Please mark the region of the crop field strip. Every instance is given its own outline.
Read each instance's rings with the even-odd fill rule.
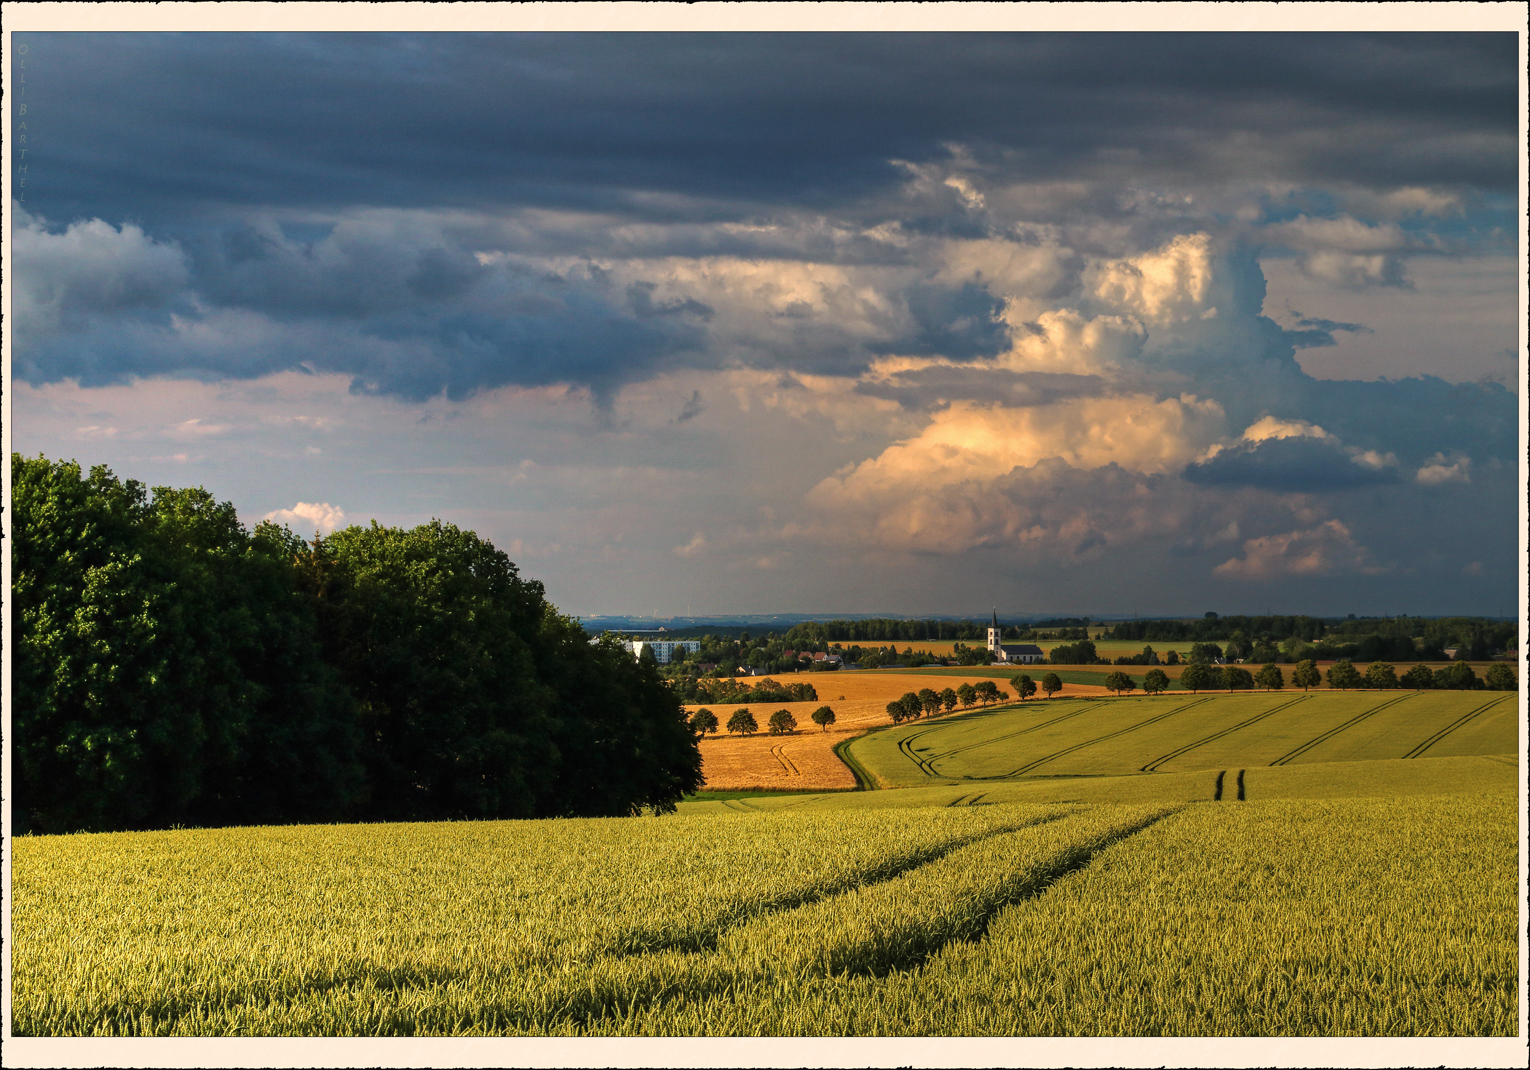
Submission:
[[[1482,695],[1469,692],[1426,693],[1384,705],[1370,716],[1323,741],[1295,758],[1289,764],[1351,760],[1364,758],[1399,759],[1415,746],[1448,725],[1462,714],[1481,706],[1485,700]],[[1494,748],[1501,751],[1517,745],[1517,732],[1509,746]],[[1457,732],[1473,723],[1469,721],[1457,727]]]
[[[565,1023],[586,1030],[601,1017],[634,1021],[641,1015],[672,1015],[675,1006],[750,995],[764,988],[788,986],[797,992],[828,979],[879,979],[895,972],[915,971],[951,943],[981,940],[1002,910],[1045,893],[1056,882],[1088,866],[1100,852],[1172,814],[1176,808],[1111,807],[1099,813],[1075,815],[1065,822],[987,838],[924,867],[804,907],[759,917],[728,932],[707,952],[658,954],[625,961],[619,974],[598,974],[570,985],[564,981],[557,1005]],[[501,1025],[525,1025],[525,1010],[512,1004],[495,1007]],[[909,903],[922,904],[919,911],[908,911]]]
[[[428,905],[447,893],[429,875],[459,852],[476,859],[465,873],[485,915],[515,916],[549,902],[586,915],[561,938],[606,954],[664,946],[699,946],[753,913],[790,907],[897,873],[979,838],[1057,817],[1073,807],[1013,807],[1003,815],[969,809],[958,815],[913,811],[896,816],[823,814],[759,821],[735,817],[732,834],[695,843],[691,825],[667,822],[649,826],[642,843],[613,842],[607,830],[626,826],[614,820],[470,823],[438,825],[329,826],[31,838],[18,845],[17,860],[40,859],[20,869],[14,883],[16,932],[64,926],[71,915],[111,915],[121,907],[99,901],[114,888],[151,914],[161,901],[193,913],[207,902],[240,902],[257,893],[255,915],[283,912],[295,873],[265,893],[257,890],[299,858],[325,859],[300,872],[322,901],[335,881],[362,881],[356,913],[363,917],[371,907],[387,916],[400,895],[411,895]],[[707,867],[716,875],[702,909],[673,903],[659,881],[679,859]],[[549,855],[562,867],[555,872],[526,872],[519,861],[536,850]],[[401,865],[410,879],[375,882],[368,875],[394,872]],[[749,873],[768,862],[772,876],[764,888]],[[628,875],[620,888],[609,884],[612,866]],[[89,884],[47,878],[85,874]],[[119,881],[106,858],[125,868],[128,876]],[[179,885],[163,875],[187,874]],[[145,906],[137,892],[154,892]],[[336,923],[351,923],[349,910]]]
[[[1520,748],[1522,718],[1517,695],[1511,693],[1505,702],[1491,707],[1465,723],[1434,744],[1423,757],[1431,759],[1488,754],[1517,755]]]
[[[1109,733],[1083,741],[1026,763],[1013,771],[1007,776],[1020,776],[1038,767],[1075,752],[1158,723],[1203,703],[1209,699],[1199,699]]]
[[[1236,724],[1177,748],[1155,759],[1140,768],[1144,772],[1154,772],[1162,765],[1196,749],[1258,723],[1275,714],[1306,700],[1310,696],[1303,694],[1270,709],[1266,710]]]
[[[702,941],[627,940],[623,947],[561,955],[494,955],[477,946],[456,956],[421,955],[430,945],[405,946],[398,955],[331,958],[296,970],[279,961],[211,962],[188,977],[163,946],[149,952],[160,970],[119,985],[91,985],[87,998],[40,999],[34,970],[17,993],[17,1030],[26,1033],[285,1033],[349,1035],[370,1032],[542,1031],[550,1021],[574,1025],[595,1016],[652,1004],[680,993],[707,993],[776,976],[874,975],[914,967],[952,940],[978,938],[999,909],[1044,891],[1053,881],[1089,863],[1100,850],[1158,820],[1174,808],[1108,807],[1089,812],[1003,807],[1009,819],[896,866],[883,866],[849,885],[734,915]],[[357,996],[374,1004],[364,1021],[354,1017]],[[186,940],[183,915],[168,933]],[[972,815],[996,808],[933,812]]]
[[[1345,800],[1252,801],[1237,807],[1192,806],[1103,852],[1091,864],[1055,882],[1046,894],[1009,907],[992,920],[980,941],[952,941],[915,970],[885,976],[829,978],[805,987],[769,986],[696,1004],[680,1002],[641,1022],[642,1031],[666,1035],[1085,1036],[1514,1036],[1518,1027],[1517,790],[1508,787],[1485,798],[1476,794]],[[590,1032],[638,1031],[612,1018]]]
[[[971,772],[947,771],[934,765],[978,749],[993,750],[1016,738],[1051,728],[1086,714],[1099,718],[1110,718],[1117,708],[1113,704],[1069,699],[1076,707],[1061,715],[1012,731],[1003,731],[996,735],[979,735],[989,728],[988,722],[1001,713],[1010,715],[1036,713],[1037,709],[1029,704],[1015,704],[920,727],[913,735],[900,738],[897,745],[899,753],[927,777],[951,780],[986,780],[1002,779],[1016,775],[1013,771],[986,774]],[[1180,703],[1128,728],[1115,730],[1052,753],[1032,764],[1037,765],[1097,742],[1101,742],[1164,719],[1205,702],[1208,697]],[[937,753],[922,756],[915,744],[927,736],[949,739],[952,745]]]
[[[1430,736],[1423,742],[1402,756],[1406,759],[1414,759],[1421,756],[1434,745],[1483,713],[1507,701],[1511,697],[1506,695],[1497,697],[1465,714]]]
[[[926,760],[917,760],[921,766],[926,766],[930,762],[954,756],[975,747],[995,745],[1015,738],[1048,728],[1072,719],[1098,708],[1088,704],[1089,700],[1067,700],[1076,703],[1074,708],[1060,715],[1016,731],[984,739],[980,742],[959,746],[932,756]],[[1013,705],[1003,708],[1009,710],[1020,710],[1028,707]],[[933,771],[933,767],[929,767],[930,775],[936,776],[944,775]]]
[[[1389,699],[1329,729],[1269,763],[1274,766],[1285,765],[1337,735],[1389,707],[1413,697],[1412,693]]]
[[[1013,777],[1106,777],[1184,773],[1230,769],[1223,796],[1230,799],[1237,768],[1397,759],[1456,721],[1456,727],[1438,738],[1424,754],[1460,757],[1516,751],[1520,731],[1512,696],[1491,698],[1472,692],[1273,692],[1180,696],[1167,702],[1144,697],[1082,702],[1060,714],[1037,703],[977,711],[936,721],[883,727],[843,745],[839,751],[869,784],[905,788],[932,782],[996,784]]]

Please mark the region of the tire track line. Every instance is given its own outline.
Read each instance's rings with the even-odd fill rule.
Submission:
[[[929,728],[900,740],[898,745],[900,752],[917,766],[927,776],[933,778],[939,778],[940,776],[928,759],[921,757],[915,750],[913,744],[927,734],[937,729]]]
[[[1425,751],[1460,727],[1487,710],[1504,702],[1505,696],[1499,696],[1464,715],[1429,737],[1425,741],[1403,756],[1404,759],[1411,759],[1420,757]]]
[[[1001,742],[1048,727],[1090,711],[1092,706],[1081,704],[1078,708],[1054,718],[1017,731],[955,748],[949,751],[933,755],[929,761],[933,761],[953,756],[975,748]]]
[[[1210,696],[1197,700],[1115,731],[1074,745],[1049,754],[1024,765],[1004,776],[1016,776],[1061,757],[1101,742],[1106,741],[1159,722],[1209,700]],[[1000,779],[995,776],[982,779]]]
[[[1203,745],[1215,741],[1258,722],[1307,699],[1311,695],[1302,695],[1230,727],[1176,749],[1141,767],[1141,771],[1148,772],[1156,771],[1158,767]]]
[[[669,930],[657,932],[635,928],[623,934],[613,954],[624,956],[647,954],[664,950],[713,951],[723,933],[757,919],[858,890],[872,888],[939,861],[958,850],[993,838],[1033,829],[1077,816],[1080,809],[1060,806],[1055,810],[1023,820],[1009,822],[913,850],[899,856],[869,865],[819,886],[796,889],[774,897],[745,904],[705,926],[679,933]],[[1179,810],[1173,807],[1147,817],[1130,827],[1134,831]]]
[[[1388,700],[1352,718],[1312,739],[1270,763],[1271,766],[1282,766],[1364,720],[1383,710],[1414,697],[1419,692],[1416,692]]]
[[[778,760],[785,770],[788,776],[801,776],[800,771],[791,760],[784,753],[784,748],[785,744],[777,744],[771,750],[771,754]]]

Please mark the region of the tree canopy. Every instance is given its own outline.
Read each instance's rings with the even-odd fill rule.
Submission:
[[[1273,663],[1267,663],[1260,670],[1254,679],[1255,684],[1268,690],[1274,690],[1283,689],[1285,684],[1283,673],[1279,666]]]
[[[417,528],[352,527],[309,543],[268,523],[246,531],[233,506],[200,489],[146,488],[111,472],[13,455],[15,650],[13,675],[17,811],[39,832],[292,821],[615,815],[667,810],[701,783],[699,751],[678,699],[656,673],[609,640],[594,644],[490,543],[440,520]]]
[[[1108,690],[1118,693],[1134,691],[1137,683],[1126,673],[1118,670],[1109,674],[1106,679],[1105,685]]]
[[[1180,682],[1183,687],[1194,692],[1212,687],[1212,680],[1209,668],[1206,664],[1199,662],[1192,662],[1185,667],[1180,676]]]
[[[1505,663],[1499,662],[1490,666],[1485,673],[1485,682],[1488,690],[1517,690],[1517,677],[1512,667]]]
[[[1348,659],[1340,659],[1331,666],[1326,675],[1330,688],[1346,689],[1361,686],[1363,681],[1359,672]]]
[[[1321,674],[1314,660],[1306,659],[1298,663],[1292,673],[1292,686],[1300,686],[1305,691],[1312,687],[1318,686],[1321,682]]]
[[[768,721],[769,732],[773,735],[784,734],[795,734],[797,722],[794,716],[790,711],[783,708],[772,713]]]
[[[750,735],[758,731],[758,723],[748,708],[738,708],[731,716],[727,724],[727,729],[730,733]]]

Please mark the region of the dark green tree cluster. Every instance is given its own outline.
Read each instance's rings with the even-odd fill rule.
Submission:
[[[1104,662],[1098,657],[1095,642],[1086,639],[1070,644],[1059,645],[1053,648],[1047,658],[1051,664],[1098,664]]]
[[[694,689],[695,701],[722,704],[749,702],[772,703],[816,701],[819,696],[813,685],[806,682],[782,684],[771,678],[762,679],[752,686],[740,680],[701,678]]]
[[[1191,641],[1225,641],[1233,638],[1240,631],[1248,636],[1274,637],[1276,641],[1293,636],[1313,643],[1325,634],[1326,626],[1324,620],[1306,616],[1221,616],[1210,612],[1202,618],[1190,620],[1147,620],[1124,622],[1113,624],[1105,637],[1126,640],[1178,642]]]
[[[758,724],[751,711],[745,707],[741,707],[733,712],[727,724],[727,730],[733,734],[753,735],[758,729]]]
[[[32,830],[50,832],[333,820],[396,820],[625,814],[667,810],[701,783],[699,751],[679,703],[656,673],[609,640],[595,644],[489,543],[439,520],[412,530],[352,527],[309,544],[270,523],[246,531],[232,506],[196,489],[147,488],[107,470],[13,455],[13,710],[15,811]]]
[[[788,647],[813,646],[837,641],[887,643],[918,641],[986,640],[988,626],[985,622],[916,619],[912,620],[877,618],[875,619],[814,621],[797,624],[786,633],[785,642]]]
[[[790,711],[783,708],[776,711],[771,715],[768,721],[769,730],[771,735],[786,734],[795,734],[797,722],[794,716]]]
[[[1109,674],[1106,679],[1105,687],[1116,694],[1129,693],[1135,690],[1137,686],[1136,682],[1126,673],[1118,670]]]
[[[1330,622],[1306,616],[1221,617],[1209,612],[1203,619],[1135,621],[1113,625],[1106,638],[1225,644],[1225,657],[1258,663],[1349,660],[1356,662],[1423,660],[1447,661],[1446,649],[1456,650],[1459,660],[1484,660],[1518,645],[1518,628],[1514,622],[1481,618],[1459,617],[1430,619],[1404,616],[1392,618],[1354,618]]]

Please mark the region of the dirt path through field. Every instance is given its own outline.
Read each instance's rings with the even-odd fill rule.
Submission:
[[[819,694],[817,702],[706,704],[724,727],[735,709],[748,707],[762,728],[775,709],[790,710],[800,727],[792,736],[772,736],[766,730],[749,737],[729,735],[724,728],[700,741],[706,790],[779,789],[849,789],[855,786],[854,774],[831,752],[835,745],[874,726],[891,724],[885,706],[910,690],[956,688],[963,683],[976,683],[988,677],[861,672],[787,675],[774,678],[783,683],[811,682]],[[811,713],[826,704],[836,713],[836,722],[825,732],[810,720]],[[1104,687],[1066,683],[1060,695],[1105,695]],[[695,703],[686,707],[688,713],[703,707]]]

